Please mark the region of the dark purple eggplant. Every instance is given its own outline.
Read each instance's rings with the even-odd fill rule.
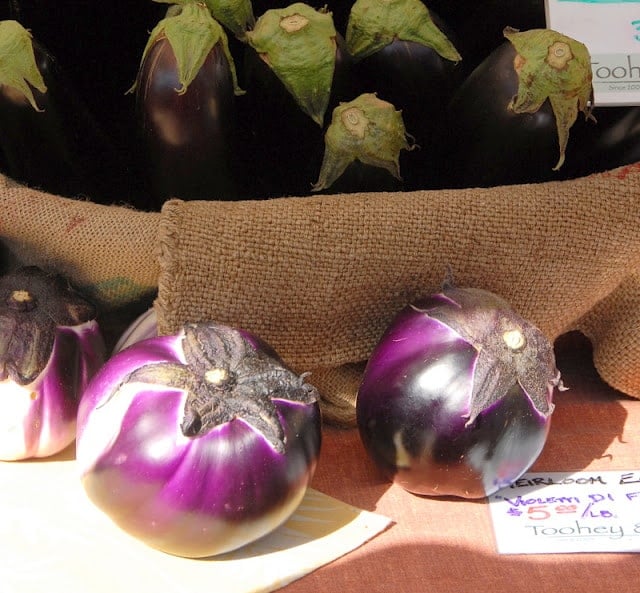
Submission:
[[[363,93],[351,101],[342,103],[332,111],[332,120],[325,133],[325,150],[322,164],[317,181],[312,190],[333,193],[344,193],[368,191],[399,191],[403,189],[403,181],[400,166],[401,153],[409,151],[414,147],[406,132],[401,112],[392,104],[379,98],[373,93]]]
[[[640,162],[640,106],[606,106],[600,107],[596,104],[593,112],[596,122],[588,126],[582,126],[577,132],[574,137],[575,142],[571,162],[566,163],[565,177],[572,178],[609,170],[626,165]]]
[[[22,24],[14,20],[0,21],[0,39],[4,65],[0,80],[0,144],[3,155],[3,172],[17,181],[49,192],[71,197],[89,198],[96,202],[110,203],[117,200],[128,200],[134,192],[127,182],[126,167],[115,146],[88,108],[57,60]]]
[[[413,138],[418,148],[405,156],[404,176],[406,189],[417,189],[432,185],[433,172],[431,168],[433,147],[432,140],[436,126],[441,119],[447,104],[464,79],[465,73],[461,64],[462,57],[456,48],[449,28],[438,15],[431,13],[420,0],[357,0],[351,8],[346,35],[347,48],[356,60],[354,71],[362,93],[375,92],[380,98],[390,102],[401,110],[406,128]]]
[[[458,48],[464,56],[465,68],[467,72],[473,69],[504,41],[503,30],[508,26],[521,30],[546,28],[545,7],[545,0],[425,0],[426,5],[437,14],[441,16],[455,34]]]
[[[537,327],[521,317],[504,299],[483,289],[447,287],[440,292],[405,307],[392,321],[369,358],[357,396],[356,407],[358,427],[366,451],[386,477],[411,492],[422,495],[480,498],[510,484],[531,466],[543,449],[550,428],[554,391],[564,389],[555,361],[553,346]]]
[[[455,93],[447,108],[437,139],[439,146],[437,167],[443,174],[439,185],[452,187],[487,186],[537,182],[562,178],[563,161],[571,159],[572,146],[569,142],[569,132],[576,127],[590,124],[593,93],[590,57],[584,44],[549,29],[542,29],[520,32],[507,28],[504,33],[507,40],[478,66]]]
[[[141,49],[144,45],[150,30],[166,11],[166,6],[150,0],[110,0],[106,2],[91,0],[56,0],[55,4],[41,0],[10,0],[11,17],[23,24],[44,47],[54,56],[81,99],[117,151],[118,163],[113,166],[104,164],[99,175],[103,178],[108,175],[112,183],[119,183],[113,200],[131,202],[143,208],[147,206],[146,193],[138,159],[139,151],[132,133],[135,125],[135,118],[130,99],[125,93],[132,81],[132,75],[139,62]]]
[[[275,197],[289,195],[308,195],[320,169],[324,148],[324,131],[333,110],[341,101],[350,100],[355,96],[355,86],[352,75],[352,60],[345,47],[343,38],[336,32],[330,14],[316,10],[303,3],[296,3],[283,9],[271,9],[259,17],[253,30],[249,32],[243,86],[247,92],[243,98],[246,154],[245,169],[254,182],[253,194],[257,198]]]
[[[188,3],[169,12],[152,31],[144,51],[135,85],[138,125],[155,207],[159,208],[168,198],[226,200],[238,198],[235,124],[237,119],[235,96],[241,92],[237,84],[234,63],[229,51],[226,35],[221,25],[213,19],[207,7],[200,3]]]

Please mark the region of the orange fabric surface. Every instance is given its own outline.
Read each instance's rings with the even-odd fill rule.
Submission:
[[[554,592],[624,593],[637,591],[640,581],[640,557],[636,554],[613,554],[497,555],[488,504],[484,501],[423,498],[410,494],[384,480],[367,457],[356,430],[343,430],[326,428],[320,462],[312,485],[319,490],[364,509],[384,514],[394,521],[394,525],[362,547],[282,589],[283,593],[336,592],[347,593],[468,593]],[[549,437],[545,449],[531,471],[617,470],[640,469],[640,401],[629,398],[606,386],[594,372],[589,344],[580,335],[562,337],[557,346],[559,367],[569,391],[558,394]]]

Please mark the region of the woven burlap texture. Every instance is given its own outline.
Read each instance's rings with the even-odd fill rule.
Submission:
[[[482,189],[359,194],[235,202],[167,201],[161,213],[139,212],[125,206],[103,206],[37,192],[0,177],[0,240],[14,263],[40,265],[61,272],[92,295],[104,309],[117,308],[157,290],[155,305],[161,333],[175,332],[184,321],[215,320],[251,330],[270,343],[295,370],[312,372],[310,380],[322,390],[325,419],[345,425],[353,424],[355,397],[364,362],[387,325],[402,306],[439,288],[449,272],[458,286],[478,286],[499,293],[551,339],[576,328],[592,339],[596,367],[606,381],[629,396],[640,396],[640,163],[578,180]]]
[[[355,394],[363,363],[395,313],[412,300],[439,289],[448,272],[458,286],[480,286],[504,296],[518,312],[537,325],[552,340],[566,331],[580,329],[594,340],[595,359],[606,381],[630,395],[640,395],[640,164],[576,180],[496,188],[383,194],[359,194],[222,203],[170,201],[165,204],[159,235],[161,273],[157,306],[161,331],[173,332],[186,320],[214,319],[254,331],[272,344],[297,371],[307,371],[326,396],[326,414],[344,424],[353,423]]]
[[[0,174],[0,233],[4,254],[19,264],[31,264],[54,270],[66,276],[104,308],[117,308],[157,290],[158,264],[154,249],[160,213],[143,213],[124,206],[102,206],[83,200],[64,198],[25,187]]]

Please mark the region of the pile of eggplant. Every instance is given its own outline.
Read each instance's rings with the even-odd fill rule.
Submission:
[[[321,5],[258,0],[114,0],[105,5],[86,0],[61,0],[53,12],[34,0],[5,1],[0,13],[0,171],[20,182],[54,193],[103,203],[124,202],[141,209],[157,211],[168,198],[230,200],[312,195],[316,192],[395,191],[498,185],[568,179],[640,160],[640,107],[601,107],[594,105],[588,51],[582,43],[545,28],[544,1],[338,0]],[[378,111],[357,106],[373,96],[398,115],[377,120]],[[339,166],[325,162],[338,153]]]

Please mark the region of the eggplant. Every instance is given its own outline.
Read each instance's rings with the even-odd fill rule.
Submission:
[[[504,32],[506,40],[467,77],[450,101],[436,138],[439,147],[437,168],[443,173],[438,183],[444,187],[490,186],[547,181],[562,178],[561,168],[566,160],[570,161],[573,147],[570,141],[570,130],[592,123],[593,87],[589,52],[584,44],[550,29],[540,29],[521,32],[508,28]]]
[[[95,307],[79,293],[71,287],[66,279],[33,266],[28,266],[9,272],[0,278],[0,459],[9,461],[50,456],[61,451],[73,442],[76,432],[76,419],[80,397],[89,381],[107,359],[104,341],[97,319]]]
[[[130,98],[126,95],[150,30],[166,10],[166,6],[149,0],[111,0],[105,3],[92,0],[57,0],[54,8],[51,3],[40,0],[10,0],[12,18],[20,22],[47,51],[55,57],[58,65],[102,131],[103,139],[92,141],[91,126],[85,133],[87,138],[84,144],[88,155],[103,152],[105,141],[111,146],[110,150],[115,153],[113,166],[105,159],[94,177],[101,180],[107,178],[115,188],[102,202],[127,202],[142,209],[149,207],[142,165],[138,158],[139,152],[134,133],[135,117]],[[82,138],[81,126],[77,125],[79,138]]]
[[[418,149],[405,156],[404,175],[406,189],[420,189],[434,185],[435,173],[432,169],[434,146],[433,139],[436,126],[443,116],[447,104],[464,79],[465,74],[452,32],[438,15],[428,10],[420,0],[356,0],[351,9],[345,38],[349,52],[355,59],[354,72],[362,93],[375,92],[380,98],[391,103],[401,110],[406,128],[411,135]]]
[[[237,118],[235,97],[242,92],[238,85],[234,62],[229,50],[226,33],[204,4],[193,2],[172,8],[152,31],[144,50],[135,84],[137,123],[144,160],[155,208],[159,209],[168,198],[215,200],[230,200],[239,198],[236,122]]]
[[[71,197],[89,198],[96,202],[105,203],[132,198],[135,194],[126,175],[126,167],[111,139],[102,128],[55,57],[17,20],[0,21],[0,44],[5,66],[0,78],[0,146],[4,159],[4,173],[19,182],[53,193]]]
[[[596,102],[593,113],[595,120],[592,125],[580,127],[574,137],[575,141],[571,162],[567,163],[564,173],[565,178],[573,178],[588,175],[640,162],[640,106],[599,106]]]
[[[252,194],[256,199],[289,195],[308,196],[320,169],[324,150],[324,131],[330,119],[332,110],[342,101],[354,99],[356,87],[352,77],[352,60],[345,47],[344,40],[335,30],[331,14],[316,10],[303,3],[296,3],[282,9],[269,9],[257,19],[255,28],[247,33],[248,43],[246,48],[243,108],[245,169],[254,183]]]
[[[545,0],[453,0],[425,0],[427,6],[443,18],[455,35],[459,49],[465,58],[465,69],[470,72],[504,41],[503,32],[507,26],[520,30],[540,29],[546,27]]]
[[[522,317],[500,296],[483,289],[446,286],[442,291],[408,305],[393,319],[369,357],[357,395],[356,412],[359,433],[368,456],[385,476],[408,491],[423,496],[450,496],[470,499],[484,497],[512,483],[534,463],[546,443],[554,408],[553,393],[564,388],[556,363],[552,344],[537,327]]]
[[[402,151],[409,151],[414,148],[406,132],[402,115],[391,103],[381,100],[373,93],[366,93],[349,102],[343,102],[333,110],[332,120],[325,133],[325,150],[322,164],[317,182],[313,185],[313,191],[325,191],[345,193],[361,191],[401,191],[403,182],[400,169],[400,156]]]
[[[266,343],[247,331],[211,322],[188,323],[177,334],[134,341],[110,358],[86,389],[78,412],[77,458],[82,484],[90,500],[126,532],[158,550],[184,557],[207,557],[230,551],[252,542],[281,525],[297,508],[315,471],[321,444],[321,421],[317,390],[305,381],[305,376],[292,373]]]

